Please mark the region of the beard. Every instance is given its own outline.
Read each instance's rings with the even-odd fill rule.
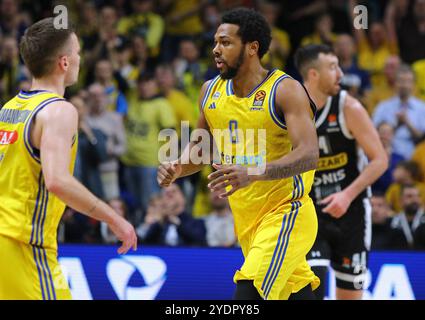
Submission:
[[[240,68],[244,61],[245,47],[244,45],[240,51],[240,53],[238,59],[236,63],[236,66],[232,67],[225,63],[227,67],[227,71],[224,72],[220,74],[221,78],[224,80],[226,80],[234,78],[237,74]]]
[[[410,204],[406,206],[405,206],[404,210],[406,214],[410,216],[414,216],[417,212],[419,209],[419,205],[415,203],[412,203]]]

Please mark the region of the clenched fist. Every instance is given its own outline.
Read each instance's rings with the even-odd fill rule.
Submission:
[[[158,184],[162,187],[167,187],[173,183],[180,175],[182,171],[182,167],[181,164],[175,163],[163,163],[158,167],[157,176],[157,180]]]

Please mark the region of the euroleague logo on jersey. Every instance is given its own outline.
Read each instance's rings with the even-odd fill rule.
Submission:
[[[18,132],[16,131],[10,131],[0,130],[0,145],[7,145],[12,144],[16,142],[18,138]]]
[[[250,108],[250,111],[263,111],[263,107],[262,107],[266,96],[266,92],[263,90],[259,90],[255,95],[253,103],[253,107]]]

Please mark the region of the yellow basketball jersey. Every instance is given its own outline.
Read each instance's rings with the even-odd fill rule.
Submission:
[[[64,100],[64,98],[56,94],[42,90],[26,92],[22,91],[0,109],[0,234],[39,247],[57,249],[57,228],[65,207],[64,203],[46,189],[40,159],[40,152],[30,143],[30,129],[32,121],[37,113],[50,103],[57,101]],[[77,136],[72,143],[72,156],[70,168],[72,173],[75,160],[77,147]]]
[[[224,80],[219,76],[213,79],[209,84],[201,104],[207,122],[213,134],[222,163],[227,164],[231,163],[249,166],[262,165],[280,158],[290,152],[292,148],[284,118],[276,111],[275,100],[277,84],[289,76],[280,70],[274,69],[269,72],[266,78],[245,97],[237,97],[234,93],[232,87],[232,80]],[[314,170],[290,178],[266,181],[257,181],[236,192],[228,198],[234,215],[236,232],[240,241],[247,240],[263,219],[270,213],[281,210],[285,204],[295,200],[303,202],[309,200],[308,195],[310,191],[314,176]]]

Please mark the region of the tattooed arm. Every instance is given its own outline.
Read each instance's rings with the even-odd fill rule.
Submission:
[[[319,155],[318,146],[318,141],[316,131],[312,117],[312,111],[307,93],[298,81],[291,79],[284,79],[278,86],[276,92],[276,100],[275,102],[277,110],[280,114],[284,114],[285,121],[293,149],[290,153],[277,160],[267,163],[264,175],[254,176],[254,180],[270,180],[287,178],[316,168]]]
[[[208,186],[212,191],[222,190],[220,197],[227,197],[231,195],[236,191],[247,186],[254,181],[263,180],[276,180],[290,177],[316,168],[319,156],[318,141],[309,99],[306,92],[299,82],[289,78],[282,81],[277,87],[275,104],[279,113],[285,115],[285,120],[290,140],[292,144],[293,148],[291,152],[281,158],[266,164],[262,174],[249,174],[247,167],[236,165],[223,165],[213,164],[213,167],[217,170],[208,176],[210,182]],[[228,186],[233,186],[228,192],[224,190]]]

